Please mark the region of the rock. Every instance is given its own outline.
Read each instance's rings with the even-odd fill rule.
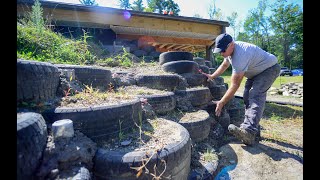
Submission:
[[[62,119],[64,120],[55,121],[52,125],[52,131],[54,139],[63,138],[70,138],[74,136],[73,122],[71,120],[67,119]]]
[[[120,144],[123,146],[127,146],[128,145],[133,141],[129,140],[124,140],[126,141],[122,141]]]

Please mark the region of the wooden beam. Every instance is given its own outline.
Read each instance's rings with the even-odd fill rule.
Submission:
[[[163,48],[169,44],[163,44],[159,46],[159,48]]]
[[[176,50],[180,48],[186,46],[184,45],[179,45],[174,48]]]
[[[179,49],[181,50],[186,49],[192,47],[191,45],[188,45],[182,48]]]
[[[208,46],[212,45],[213,41],[211,40],[200,39],[184,38],[166,37],[156,36],[152,36],[134,35],[122,34],[118,34],[117,37],[124,39],[134,40],[135,39],[139,39],[142,41],[151,42],[155,42],[163,44],[165,43],[170,44],[179,44],[200,45]]]
[[[178,44],[173,44],[171,45],[165,48],[170,49],[173,47],[177,45]]]

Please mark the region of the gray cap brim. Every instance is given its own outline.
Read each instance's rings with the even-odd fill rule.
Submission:
[[[219,48],[214,48],[213,53],[220,53],[221,51],[221,49]]]

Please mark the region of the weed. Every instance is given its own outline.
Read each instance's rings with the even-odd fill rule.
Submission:
[[[121,122],[119,118],[119,132],[118,136],[120,141],[123,139],[124,139],[125,135],[124,137],[124,132],[122,130],[122,126],[121,126],[123,122],[122,120]]]
[[[43,17],[43,10],[40,4],[39,0],[35,0],[33,7],[32,5],[32,10],[29,14],[30,21],[28,22],[34,27],[35,27],[38,32],[38,33],[42,33],[45,27],[45,23]]]
[[[154,174],[153,172],[152,174],[146,166],[152,158],[155,155],[159,156],[159,155],[163,148],[163,144],[162,147],[159,148],[154,150],[150,156],[148,152],[146,152],[146,154],[147,158],[143,158],[142,161],[142,165],[139,167],[130,167],[131,169],[135,169],[137,172],[136,176],[137,178],[140,177],[143,172],[143,168],[144,169],[146,174],[151,174],[149,175],[153,176],[152,180],[158,180],[162,179],[162,177],[164,173],[166,170],[166,161],[163,159],[161,159],[161,163],[165,164],[164,165],[164,169],[158,176],[157,173],[158,172],[156,164],[154,165],[153,170]]]
[[[66,92],[66,90],[63,90],[64,94],[64,96],[65,98],[72,93],[70,93],[71,88],[69,87]]]
[[[94,93],[95,90],[94,89],[92,86],[91,84],[91,86],[85,85],[84,84],[85,87],[84,92],[86,93],[90,93],[90,94]],[[99,91],[98,89],[97,91]]]
[[[207,162],[211,162],[215,160],[217,160],[217,155],[213,152],[212,151],[212,150],[207,149],[205,153],[203,154],[205,162],[206,161]]]
[[[275,121],[280,121],[282,118],[274,113],[273,112],[270,118],[270,120]]]
[[[116,92],[114,90],[114,86],[111,82],[108,84],[108,88],[107,92],[112,93]]]

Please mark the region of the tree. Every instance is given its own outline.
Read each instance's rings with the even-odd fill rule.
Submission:
[[[166,1],[162,0],[147,0],[148,6],[152,12],[157,12],[161,14],[162,14],[162,12],[164,9],[165,4],[164,2]]]
[[[216,0],[213,0],[213,5],[211,4],[210,3],[208,11],[209,19],[223,20],[224,18],[224,17],[220,8],[216,8],[215,3]]]
[[[203,18],[200,16],[201,15],[197,13],[192,16],[194,17],[199,18]]]
[[[157,12],[161,14],[162,14],[163,10],[170,11],[172,11],[174,15],[178,15],[178,14],[180,11],[180,9],[177,3],[176,3],[172,0],[147,0],[148,4],[148,8],[153,12]]]
[[[236,37],[236,30],[237,24],[236,23],[236,19],[238,16],[237,12],[232,12],[231,16],[228,16],[227,19],[229,22],[230,26],[233,30],[234,34],[233,33],[234,40]]]
[[[144,11],[144,9],[143,5],[142,0],[137,0],[133,2],[134,6],[132,6],[132,9],[136,11]]]
[[[281,59],[279,60],[283,60],[283,65],[291,68],[292,64],[292,60],[302,61],[303,47],[303,13],[300,7],[291,3],[286,5],[286,0],[278,0],[272,7],[272,14],[270,18],[271,25],[277,37],[279,44],[282,44],[278,48],[276,52],[280,55]],[[296,64],[300,64],[297,61]]]
[[[98,3],[95,2],[95,0],[79,0],[81,4],[93,6],[98,6]]]
[[[131,4],[130,4],[129,0],[119,0],[119,7],[125,9],[130,9],[131,8]]]
[[[178,15],[178,14],[180,11],[180,9],[177,3],[176,3],[172,0],[168,0],[164,2],[164,6],[165,10],[170,11],[174,12],[173,13],[173,15]]]
[[[258,22],[259,28],[259,34],[263,35],[262,36],[261,40],[261,44],[262,48],[268,51],[272,50],[271,49],[270,44],[269,32],[270,24],[267,17],[264,15],[267,8],[267,0],[260,0],[258,4],[258,8],[253,11],[252,14],[253,18]],[[270,51],[272,52],[274,51]]]

